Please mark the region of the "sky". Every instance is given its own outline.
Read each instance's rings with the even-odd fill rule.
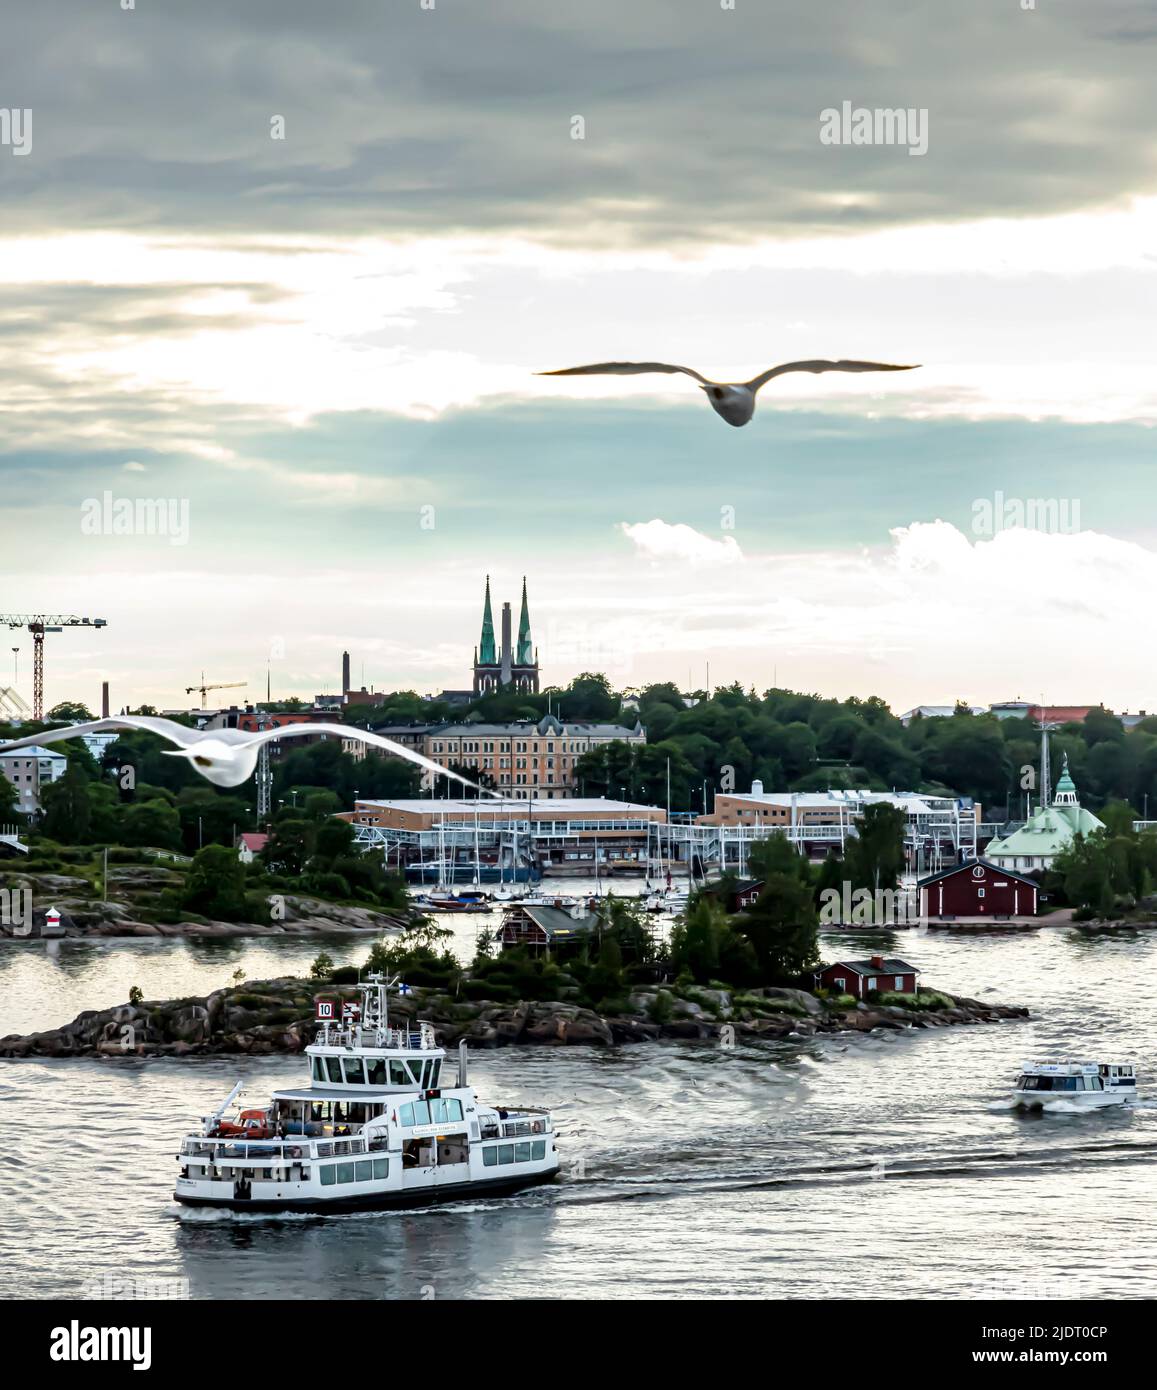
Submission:
[[[46,699],[134,705],[181,706],[193,681],[245,682],[253,697],[332,693],[348,648],[356,684],[431,692],[468,685],[485,581],[516,608],[524,574],[545,683],[600,669],[620,688],[665,680],[885,697],[898,712],[918,704],[1028,699],[1157,708],[1147,641],[1157,569],[1157,391],[1152,330],[1157,304],[1157,2],[977,0],[966,6],[826,0],[822,7],[754,0],[488,0],[338,0],[324,7],[304,0],[43,0],[6,16],[0,82],[0,613],[77,613],[109,624],[48,637]],[[778,362],[814,357],[921,363],[911,374],[783,376],[764,388],[752,423],[732,430],[682,375],[543,379],[535,372],[606,359],[664,360],[740,381]],[[919,116],[926,143],[824,143],[825,110]],[[31,698],[31,638],[16,628],[0,658],[0,682]]]

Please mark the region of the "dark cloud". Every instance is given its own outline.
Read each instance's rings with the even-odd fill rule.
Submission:
[[[1155,189],[1157,92],[1152,81],[1157,11],[1151,0],[1115,0],[1110,18],[1099,5],[1043,0],[1027,12],[1014,0],[973,0],[966,5],[850,0],[738,0],[733,12],[710,0],[491,0],[439,0],[427,11],[414,0],[253,0],[143,1],[134,11],[76,0],[9,8],[0,65],[2,101],[33,110],[32,155],[19,159],[0,149],[0,182],[8,231],[100,225],[221,235],[522,229],[574,244],[727,240],[779,232],[1072,209]],[[820,111],[848,99],[855,105],[928,108],[931,144],[923,159],[896,148],[824,147],[818,140]],[[268,138],[275,114],[287,121],[284,142]],[[574,115],[586,120],[586,140],[569,138]]]

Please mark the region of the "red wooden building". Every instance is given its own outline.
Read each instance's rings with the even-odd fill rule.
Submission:
[[[873,992],[916,993],[919,970],[900,959],[874,956],[866,960],[840,961],[824,966],[814,974],[815,987],[853,996],[860,1001]]]
[[[976,859],[921,879],[918,884],[920,895],[920,916],[932,918],[959,917],[992,917],[1033,916],[1037,913],[1038,885],[1035,880],[1001,867],[984,859]]]

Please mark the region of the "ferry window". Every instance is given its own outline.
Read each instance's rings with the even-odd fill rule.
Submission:
[[[452,1099],[446,1102],[448,1109],[448,1114],[447,1118],[452,1120],[461,1121],[463,1117],[462,1104],[460,1100]]]
[[[374,1179],[383,1179],[388,1177],[389,1169],[389,1160],[386,1158],[376,1158],[372,1160],[373,1176]]]
[[[387,1084],[387,1071],[386,1060],[381,1058],[375,1058],[366,1060],[367,1083],[372,1086],[382,1086]]]
[[[398,1117],[399,1124],[405,1126],[411,1126],[414,1122],[412,1104],[405,1104],[399,1108]]]
[[[389,1063],[390,1075],[390,1084],[396,1086],[406,1086],[411,1084],[411,1079],[408,1075],[402,1062],[391,1058]]]
[[[515,1146],[516,1150],[516,1161],[521,1162],[529,1161],[531,1157],[532,1146],[531,1142],[520,1142]]]
[[[325,1060],[327,1065],[329,1081],[340,1085],[342,1082],[341,1063],[339,1057],[327,1057]]]
[[[315,1081],[325,1082],[326,1078],[323,1059],[316,1056],[312,1058],[312,1079]]]
[[[356,1179],[358,1182],[371,1180],[373,1176],[373,1164],[372,1160],[363,1160],[356,1163]]]
[[[425,1089],[422,1080],[422,1074],[423,1070],[421,1062],[414,1061],[407,1064],[412,1084],[416,1085],[419,1089]]]
[[[330,1164],[328,1165],[321,1165],[318,1170],[320,1179],[322,1185],[333,1185],[336,1181],[336,1174],[335,1165]]]
[[[495,1166],[498,1161],[498,1151],[496,1146],[488,1146],[483,1149],[483,1160],[484,1166]]]
[[[414,1118],[414,1123],[418,1125],[423,1125],[431,1123],[429,1103],[424,1101],[413,1102]]]
[[[545,1140],[537,1140],[532,1142],[532,1158],[535,1160],[541,1160],[545,1158],[545,1148],[546,1150]]]
[[[443,1123],[448,1119],[446,1102],[440,1099],[432,1099],[429,1103],[432,1123]]]
[[[346,1083],[350,1085],[363,1085],[365,1080],[363,1064],[361,1058],[346,1058],[344,1062],[345,1078]]]
[[[508,1164],[514,1162],[514,1145],[505,1144],[498,1146],[499,1164]]]
[[[427,1089],[434,1089],[438,1087],[440,1078],[440,1070],[441,1064],[439,1060],[435,1060],[429,1063],[429,1071],[427,1083]]]
[[[352,1163],[340,1163],[336,1165],[337,1177],[338,1183],[350,1183],[354,1181],[354,1173],[355,1165]]]

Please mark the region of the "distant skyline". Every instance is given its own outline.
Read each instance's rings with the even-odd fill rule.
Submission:
[[[894,707],[1023,699],[1157,707],[1146,637],[1157,572],[1157,391],[1152,342],[1157,276],[1157,100],[1151,77],[1157,22],[1144,0],[1101,7],[980,0],[945,25],[934,10],[883,0],[866,31],[854,0],[835,0],[814,15],[784,2],[727,10],[689,0],[561,7],[496,0],[482,17],[449,4],[388,13],[366,0],[344,2],[340,18],[301,0],[131,12],[65,1],[12,14],[12,49],[28,55],[0,98],[34,113],[26,158],[0,147],[0,339],[6,347],[0,394],[0,612],[79,612],[110,624],[47,637],[46,701],[83,700],[176,706],[194,680],[245,681],[263,698],[269,652],[274,695],[307,697],[336,688],[345,648],[357,683],[426,692],[468,686],[485,581],[514,601],[525,572],[544,684],[603,669],[614,685],[728,683],[885,698]],[[922,362],[919,372],[879,378],[788,377],[766,387],[751,425],[729,431],[684,378],[537,379],[535,371],[616,357],[682,361],[711,375],[746,377],[778,361],[814,356]],[[820,112],[845,103],[926,110],[927,152],[821,143]],[[82,521],[103,497],[172,501],[172,534],[105,534]],[[1075,524],[1049,532],[1002,526],[996,499],[1048,503]],[[11,631],[0,674],[31,698],[31,638]]]

